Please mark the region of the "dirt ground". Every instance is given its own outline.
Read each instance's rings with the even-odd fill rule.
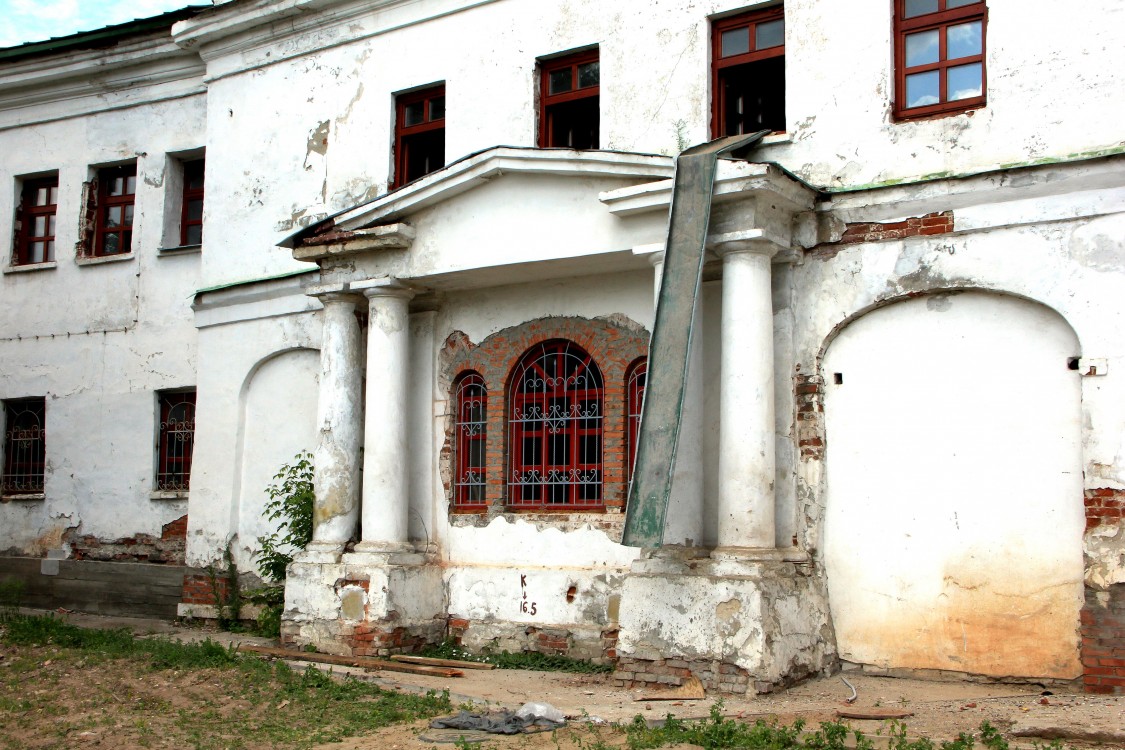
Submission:
[[[812,725],[836,718],[838,709],[902,710],[913,714],[904,719],[910,736],[946,740],[977,729],[985,719],[1005,732],[1014,749],[1060,736],[1069,747],[1125,748],[1125,702],[1121,697],[1088,695],[1052,689],[1053,694],[1045,695],[1043,686],[929,681],[846,673],[859,695],[853,705],[844,701],[852,694],[839,675],[815,680],[766,696],[723,697],[722,714],[750,721],[760,718],[788,723],[800,717]],[[419,692],[448,689],[455,704],[470,702],[479,707],[514,709],[529,701],[548,703],[574,719],[571,729],[558,735],[490,736],[482,748],[590,748],[600,741],[610,748],[621,745],[622,737],[599,724],[631,721],[638,714],[649,720],[659,720],[669,713],[681,718],[707,717],[716,696],[702,700],[640,701],[645,691],[615,689],[607,675],[579,675],[508,670],[466,670],[462,678],[447,678],[333,667],[335,673],[351,673],[389,689]],[[323,746],[323,750],[409,750],[438,747],[453,741],[449,735],[420,723],[388,728],[368,736]],[[165,621],[73,615],[67,619],[84,627],[128,627],[139,633],[160,633],[180,639],[270,644],[270,640],[188,627]],[[850,720],[851,726],[873,736],[884,723],[880,720]],[[161,695],[158,684],[146,690],[175,706],[186,697],[178,694]]]

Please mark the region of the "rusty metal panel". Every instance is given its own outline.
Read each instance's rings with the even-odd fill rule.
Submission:
[[[637,453],[622,544],[638,547],[659,547],[662,543],[672,482],[688,366],[694,312],[699,291],[717,162],[722,155],[741,154],[771,131],[764,130],[753,134],[725,137],[684,150],[677,158],[663,271],[648,361],[648,376],[640,426]]]

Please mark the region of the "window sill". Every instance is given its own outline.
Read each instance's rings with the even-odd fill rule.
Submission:
[[[15,501],[45,501],[45,493],[8,494],[6,493],[0,496],[0,501],[5,503]]]
[[[123,253],[109,256],[88,256],[76,258],[76,263],[80,266],[88,266],[99,265],[118,262],[131,261],[134,257],[134,253]]]
[[[4,274],[24,273],[49,270],[53,270],[57,268],[57,261],[47,261],[47,262],[9,266],[3,269]]]
[[[187,245],[180,246],[159,248],[158,253],[159,257],[186,255],[200,253],[202,248],[201,244]]]
[[[189,493],[187,490],[155,490],[150,493],[150,499],[156,501],[169,501],[184,500],[188,499]]]

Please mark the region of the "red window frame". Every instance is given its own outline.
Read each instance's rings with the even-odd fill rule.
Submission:
[[[442,168],[445,164],[444,145],[445,113],[445,83],[396,96],[395,143],[395,171],[391,188],[397,188]],[[431,135],[440,133],[441,157],[433,163],[419,165],[417,160],[425,157],[428,151],[423,150],[423,143],[431,144],[438,139]],[[420,121],[408,125],[408,115],[412,116],[410,109],[418,104],[422,105]]]
[[[0,491],[5,495],[38,494],[44,492],[45,458],[45,397],[4,400],[5,421],[4,438],[4,459],[3,474],[0,478]]]
[[[784,22],[784,4],[767,8],[729,17],[713,20],[712,25],[712,108],[711,129],[713,138],[739,134],[727,132],[724,116],[727,106],[727,94],[724,80],[730,68],[785,56],[784,27],[781,44],[758,49],[756,41],[759,25],[780,20]],[[747,31],[748,51],[738,54],[723,55],[723,34],[746,27]],[[783,92],[785,83],[783,78],[781,84]]]
[[[647,383],[647,358],[642,357],[634,361],[626,371],[626,381],[625,386],[627,411],[626,415],[627,429],[627,460],[626,473],[627,481],[631,481],[635,466],[637,444],[642,413],[643,401]]]
[[[600,133],[600,112],[597,107],[600,100],[600,73],[599,50],[594,49],[540,61],[540,100],[538,145],[542,148],[559,147],[566,148],[599,149]],[[586,102],[591,99],[594,118],[591,143],[558,143],[562,136],[558,123],[575,102]],[[553,94],[552,77],[563,73],[568,74],[569,82],[566,89]],[[595,82],[588,81],[592,76]]]
[[[18,228],[16,234],[12,265],[30,265],[54,261],[56,216],[57,212],[58,174],[47,177],[27,179],[23,183],[17,215]]]
[[[202,245],[202,237],[205,163],[203,159],[183,162],[183,188],[181,218],[180,246]]]
[[[461,375],[455,382],[453,402],[455,410],[454,424],[455,438],[453,493],[454,506],[456,510],[478,510],[486,504],[487,451],[487,389],[485,381],[479,373],[470,371]]]
[[[544,342],[529,349],[512,369],[509,381],[508,419],[508,445],[509,467],[508,502],[510,507],[521,510],[589,510],[603,508],[603,419],[605,396],[601,371],[590,355],[576,343],[559,339]]]
[[[954,7],[949,5],[959,0],[934,0],[937,10],[907,18],[907,0],[895,0],[894,27],[895,96],[894,113],[897,120],[906,120],[958,113],[985,106],[987,97],[987,67],[985,61],[987,46],[987,3],[981,0]],[[948,59],[947,30],[951,27],[979,20],[981,25],[979,54]],[[951,68],[979,63],[981,70],[981,96],[949,100],[948,75]],[[939,101],[933,104],[911,107],[907,107],[906,88],[907,76],[937,71],[939,84]],[[936,62],[906,67],[906,36],[933,30],[938,32],[938,58]]]
[[[94,255],[100,257],[119,255],[131,253],[132,227],[134,215],[137,178],[137,163],[125,165],[98,170],[98,196],[96,209]]]
[[[157,446],[157,458],[156,489],[163,491],[186,491],[190,489],[190,476],[194,441],[196,393],[191,391],[162,392],[158,394],[160,417]]]

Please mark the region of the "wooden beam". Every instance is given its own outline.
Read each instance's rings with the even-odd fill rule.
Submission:
[[[375,671],[390,671],[444,677],[461,677],[465,674],[457,669],[420,666],[391,661],[364,657],[354,657],[295,651],[285,649],[247,645],[239,645],[237,651],[285,659],[357,667]]]

